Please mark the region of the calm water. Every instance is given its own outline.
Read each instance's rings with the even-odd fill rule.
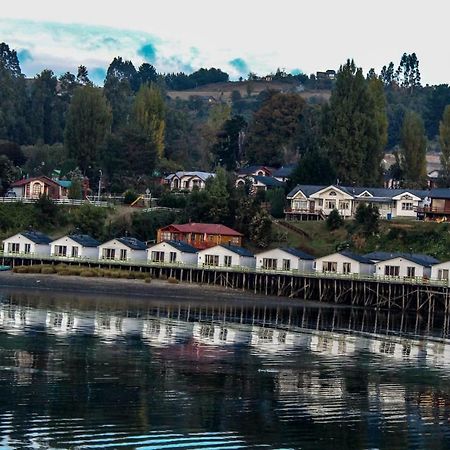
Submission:
[[[254,306],[225,305],[218,297],[216,305],[179,303],[162,300],[158,303],[99,298],[95,300],[61,296],[2,293],[0,299],[0,449],[26,448],[81,449],[228,449],[251,448],[286,449],[450,449],[450,342],[445,324],[427,317],[389,315],[348,309]]]

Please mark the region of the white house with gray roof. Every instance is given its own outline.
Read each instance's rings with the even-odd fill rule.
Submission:
[[[67,235],[53,241],[50,245],[50,255],[64,258],[83,258],[96,259],[98,255],[98,247],[100,244],[97,240],[86,234],[70,234],[72,235]]]
[[[155,244],[147,249],[148,259],[149,262],[172,264],[180,264],[197,265],[197,249],[183,241],[168,240]]]
[[[450,279],[450,261],[444,261],[446,262],[438,263],[432,265],[431,270],[431,279],[446,282],[448,286]]]
[[[198,258],[197,263],[199,267],[209,266],[212,267],[231,267],[235,266],[240,267],[255,268],[255,257],[250,251],[242,247],[224,244],[225,245],[219,245],[202,250],[197,253]]]
[[[214,173],[205,172],[197,171],[188,172],[184,171],[179,171],[165,177],[165,181],[169,186],[171,190],[185,190],[192,191],[194,188],[203,189],[205,188],[207,179],[215,177]]]
[[[398,256],[380,261],[375,264],[375,276],[379,277],[398,278],[431,278],[431,269],[432,265],[429,261],[410,255],[406,255]]]
[[[255,194],[260,191],[266,191],[271,189],[280,188],[284,187],[285,183],[272,176],[247,175],[249,176],[239,176],[236,181],[235,184],[236,187],[244,187],[247,182],[249,182],[251,186],[251,193]]]
[[[398,217],[416,218],[418,209],[427,204],[429,192],[422,190],[396,189],[352,187],[337,185],[324,186],[304,185],[298,185],[286,196],[290,206],[285,210],[286,220],[317,220],[326,218],[333,209],[337,210],[343,218],[352,218],[359,204],[364,203],[378,207],[381,217],[387,219]]]
[[[262,270],[287,271],[295,270],[302,272],[313,272],[313,265],[314,257],[297,249],[284,247],[286,248],[279,248],[268,250],[255,254],[256,262],[256,268]]]
[[[122,237],[120,238],[116,238],[99,245],[98,250],[98,258],[102,260],[133,262],[139,262],[146,261],[147,257],[147,247],[145,243],[133,237]]]
[[[4,240],[3,243],[3,250],[5,255],[15,255],[19,254],[41,256],[50,256],[50,242],[52,241],[48,236],[38,231],[30,230],[21,232]]]
[[[313,267],[316,272],[332,274],[337,274],[350,275],[355,274],[372,275],[374,271],[374,263],[369,259],[363,256],[347,251],[343,251],[324,256],[320,258],[315,258]]]

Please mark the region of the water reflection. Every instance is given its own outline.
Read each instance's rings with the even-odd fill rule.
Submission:
[[[400,315],[342,308],[247,306],[236,303],[198,304],[77,298],[23,294],[5,294],[0,301],[0,437],[0,448],[218,448],[222,449],[255,448],[358,449],[449,448],[450,376],[450,342],[445,318]]]

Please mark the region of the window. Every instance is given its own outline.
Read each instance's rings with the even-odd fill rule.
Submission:
[[[337,195],[335,191],[330,191],[329,194],[331,196],[336,196]]]
[[[336,209],[336,201],[334,200],[325,200],[325,209],[332,209],[330,210]]]
[[[160,251],[152,251],[151,254],[151,261],[154,262],[164,262],[164,252]]]
[[[386,266],[385,267],[385,275],[388,276],[397,277],[399,276],[400,268],[399,266],[392,266],[388,265]]]
[[[71,255],[73,258],[77,258],[79,255],[79,250],[78,246],[73,246],[72,248]]]
[[[350,208],[350,202],[348,201],[340,201],[339,204],[339,208],[342,210],[349,210]]]
[[[415,267],[409,266],[407,268],[407,277],[411,278],[415,277]]]
[[[441,280],[447,280],[448,282],[449,276],[449,270],[447,269],[439,269],[438,272],[438,279]]]
[[[412,211],[414,208],[414,204],[411,202],[402,202],[402,210],[405,211]]]
[[[18,243],[8,243],[8,253],[19,253],[20,244]]]
[[[161,233],[161,240],[171,240],[172,236],[171,238],[171,233],[167,231]]]
[[[263,269],[270,270],[276,270],[277,268],[277,259],[271,258],[263,258],[263,266],[262,264]]]
[[[127,250],[125,249],[120,249],[120,260],[122,261],[126,261],[127,259]]]
[[[24,253],[27,254],[31,253],[31,244],[27,243],[26,243],[24,247]]]
[[[34,183],[32,189],[32,196],[33,198],[37,198],[41,196],[42,192],[42,188],[41,184],[37,183]]]
[[[115,249],[108,248],[104,248],[102,254],[103,252],[102,257],[104,259],[115,259]]]
[[[325,261],[323,263],[323,272],[331,272],[336,273],[337,271],[337,262],[333,262]]]
[[[219,256],[217,255],[205,255],[205,265],[214,266],[219,266]]]
[[[232,256],[224,256],[224,266],[227,267],[231,267],[232,263]]]
[[[306,210],[308,206],[306,200],[301,200],[303,201],[294,201],[293,204],[293,209],[296,210]]]
[[[283,269],[281,270],[288,271],[290,270],[290,260],[288,259],[283,259],[282,265]]]
[[[343,273],[346,274],[350,274],[351,272],[351,263],[349,262],[344,262],[343,265]]]
[[[323,204],[323,199],[319,199],[318,202],[318,206],[321,206],[322,208]]]
[[[238,245],[239,247],[240,243],[240,238],[238,237],[234,237],[231,239],[231,243],[234,245]]]
[[[170,257],[169,255],[170,261],[170,263],[175,263],[177,259],[177,255],[176,252],[170,252]]]
[[[57,245],[55,245],[54,250],[54,255],[60,257],[66,257],[67,255],[67,246]]]

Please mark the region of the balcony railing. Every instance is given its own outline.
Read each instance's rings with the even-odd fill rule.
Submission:
[[[423,207],[418,207],[417,210],[418,213],[428,213],[435,214],[450,215],[450,208],[446,208],[432,207],[427,206]]]

